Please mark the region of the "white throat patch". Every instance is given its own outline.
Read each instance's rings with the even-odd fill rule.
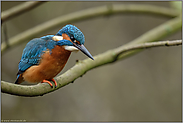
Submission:
[[[76,52],[80,50],[79,49],[73,46],[64,46],[64,49],[72,52],[72,51]]]

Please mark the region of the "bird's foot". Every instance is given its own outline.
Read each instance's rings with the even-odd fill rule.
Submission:
[[[53,86],[51,82],[47,80],[44,80],[40,83],[48,83],[51,87],[52,89],[53,87]],[[53,81],[55,85],[55,89],[57,86],[57,82],[53,79],[50,80]]]
[[[56,89],[57,86],[57,82],[53,79],[51,80],[54,82],[55,86]]]

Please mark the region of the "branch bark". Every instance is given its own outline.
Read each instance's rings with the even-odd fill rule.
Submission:
[[[47,93],[51,92],[68,84],[76,79],[86,73],[86,71],[90,70],[96,67],[103,65],[107,63],[111,63],[116,61],[118,56],[123,53],[128,51],[141,49],[148,48],[163,46],[175,46],[182,45],[182,40],[176,40],[172,41],[165,41],[146,43],[140,44],[134,45],[136,46],[131,46],[123,48],[119,51],[119,49],[117,50],[108,51],[102,54],[95,56],[95,61],[88,59],[81,61],[77,62],[76,65],[63,74],[57,77],[56,80],[58,84],[58,87],[56,88],[50,88],[50,86],[49,85],[44,83],[30,86],[18,85],[10,83],[3,81],[1,81],[1,89],[3,93],[5,93],[22,96],[41,96]]]
[[[25,2],[8,10],[2,12],[1,15],[1,21],[2,23],[14,17],[19,15],[32,9],[38,6],[39,5],[40,5],[44,2],[42,1],[28,1],[30,2]]]
[[[105,64],[114,62],[119,59],[116,58],[121,54],[125,52],[128,52],[132,50],[136,50],[140,49],[156,47],[163,46],[175,46],[182,45],[182,40],[176,40],[174,41],[167,41],[153,42],[135,45],[136,46],[131,46],[124,48],[121,49],[119,53],[119,50],[110,50],[102,54],[100,54],[94,57],[95,59],[95,61],[88,59],[82,61],[78,61],[74,67],[73,67],[63,74],[57,77],[56,80],[58,84],[57,88],[51,88],[48,84],[44,83],[40,83],[36,85],[28,86],[22,85],[18,85],[10,83],[3,81],[1,81],[1,91],[4,93],[13,94],[11,95],[26,96],[30,97],[35,96],[42,96],[47,93],[51,92],[60,88],[72,82],[84,74],[88,71],[94,68]]]
[[[18,45],[24,41],[30,40],[33,37],[56,27],[68,23],[75,22],[83,20],[100,16],[104,15],[107,16],[114,14],[127,13],[131,13],[148,14],[152,14],[166,17],[171,18],[175,17],[179,15],[179,12],[173,9],[161,7],[159,7],[151,5],[134,5],[128,4],[122,5],[124,4],[117,5],[113,4],[115,5],[109,5],[83,10],[65,15],[51,20],[39,25],[35,26],[35,27],[28,30],[13,37],[9,39],[9,43],[8,47],[7,44],[4,41],[1,45],[1,51],[2,53],[9,47]]]

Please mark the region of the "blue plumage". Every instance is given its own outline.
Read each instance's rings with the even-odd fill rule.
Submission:
[[[71,36],[72,35],[78,42],[79,40],[80,44],[84,44],[85,40],[84,34],[75,26],[71,25],[67,25],[60,30],[57,32],[59,33],[55,34],[60,36],[64,33],[66,33],[70,38]]]
[[[27,69],[33,65],[35,65],[39,64],[40,59],[43,53],[44,53],[43,51],[49,50],[53,49],[56,44],[56,43],[57,42],[50,39],[54,36],[43,36],[45,37],[44,38],[36,38],[27,43],[27,44],[23,51],[22,57],[19,63],[19,70],[18,74],[22,73],[23,72]],[[47,40],[44,40],[45,38],[46,37],[47,37]]]
[[[29,42],[27,44],[23,51],[22,57],[19,63],[19,70],[18,74],[22,73],[23,72],[27,69],[33,65],[38,65],[42,55],[45,52],[43,51],[49,50],[51,54],[51,50],[57,45],[61,46],[64,45],[71,45],[69,46],[73,45],[70,41],[66,40],[55,41],[51,38],[55,35],[46,35],[48,36],[44,36],[40,38],[37,38],[33,39]]]

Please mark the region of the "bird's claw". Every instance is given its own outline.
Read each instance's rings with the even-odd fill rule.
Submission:
[[[54,82],[55,86],[56,89],[57,86],[57,82],[53,79],[51,80]]]

